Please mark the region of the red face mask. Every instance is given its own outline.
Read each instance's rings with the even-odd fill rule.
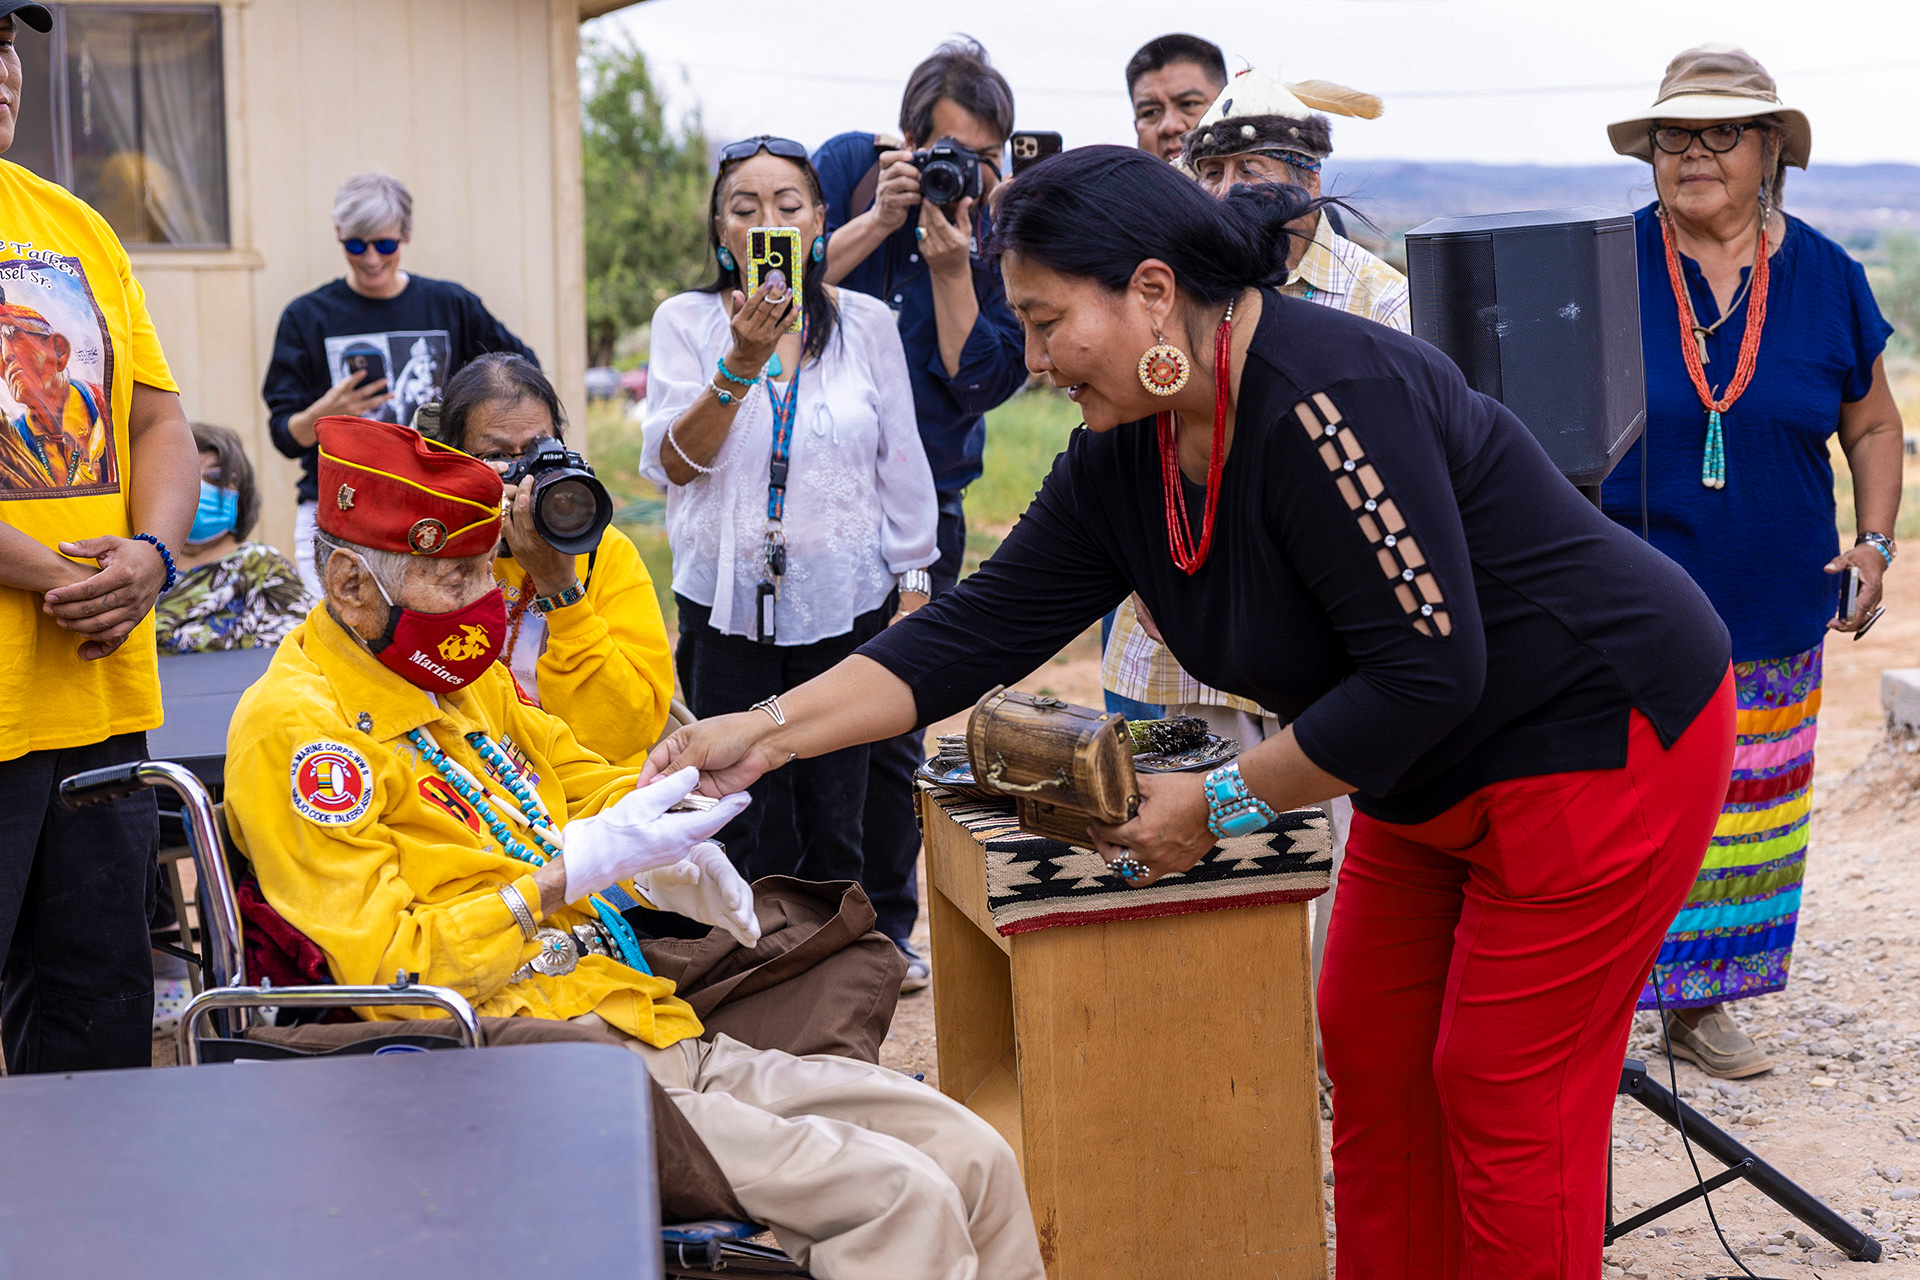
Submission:
[[[434,694],[452,693],[476,680],[501,652],[508,614],[501,591],[495,587],[464,608],[450,613],[427,613],[394,605],[381,586],[381,595],[389,600],[389,620],[384,637],[368,645],[380,662],[413,685]]]

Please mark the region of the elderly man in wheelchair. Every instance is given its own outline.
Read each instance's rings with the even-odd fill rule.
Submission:
[[[579,745],[565,724],[532,705],[497,658],[506,619],[493,568],[502,485],[491,468],[405,428],[346,417],[318,423],[320,511],[316,551],[327,598],[281,646],[267,674],[243,697],[228,733],[227,816],[234,844],[249,857],[268,905],[321,950],[336,982],[366,985],[405,971],[463,994],[481,1016],[574,1021],[615,1037],[639,1055],[711,1153],[741,1205],[824,1280],[1043,1276],[1034,1230],[1013,1152],[987,1124],[931,1088],[867,1061],[750,1047],[722,1033],[703,1040],[701,1022],[670,981],[654,975],[621,911],[644,904],[726,929],[744,947],[759,939],[753,894],[709,837],[747,803],[744,794],[694,809],[692,770],[636,788],[637,770],[614,767]],[[371,1018],[421,1016],[417,1008],[362,1009]]]

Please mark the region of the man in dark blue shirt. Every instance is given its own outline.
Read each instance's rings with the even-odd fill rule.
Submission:
[[[870,133],[845,133],[826,142],[813,157],[828,210],[827,281],[885,300],[896,314],[909,369],[918,424],[939,497],[938,561],[930,570],[930,596],[951,588],[959,576],[965,545],[964,488],[982,474],[986,412],[1019,391],[1026,377],[1021,326],[1006,304],[998,272],[977,253],[989,229],[984,200],[1001,177],[1004,148],[1014,121],[1012,91],[976,41],[963,40],[943,45],[913,71],[903,95],[899,141]],[[872,748],[864,823],[865,883],[883,929],[900,945],[910,964],[905,991],[927,985],[928,968],[907,943],[919,909],[915,867],[920,841],[912,810],[912,773],[922,759],[923,742],[916,732]],[[949,137],[979,155],[981,194],[946,206],[921,201],[921,172],[912,162],[913,152]]]

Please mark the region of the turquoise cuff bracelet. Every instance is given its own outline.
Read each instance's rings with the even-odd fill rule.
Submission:
[[[1208,805],[1208,828],[1216,837],[1223,838],[1251,835],[1261,831],[1278,818],[1278,812],[1251,794],[1242,777],[1238,760],[1207,773],[1203,783]]]

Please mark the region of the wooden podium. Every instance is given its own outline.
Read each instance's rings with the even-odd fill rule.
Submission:
[[[1306,902],[1286,902],[1000,935],[989,911],[984,846],[924,789],[919,795],[928,866],[940,1088],[995,1125],[1019,1155],[1049,1280],[1253,1280],[1323,1280],[1328,1274]]]

